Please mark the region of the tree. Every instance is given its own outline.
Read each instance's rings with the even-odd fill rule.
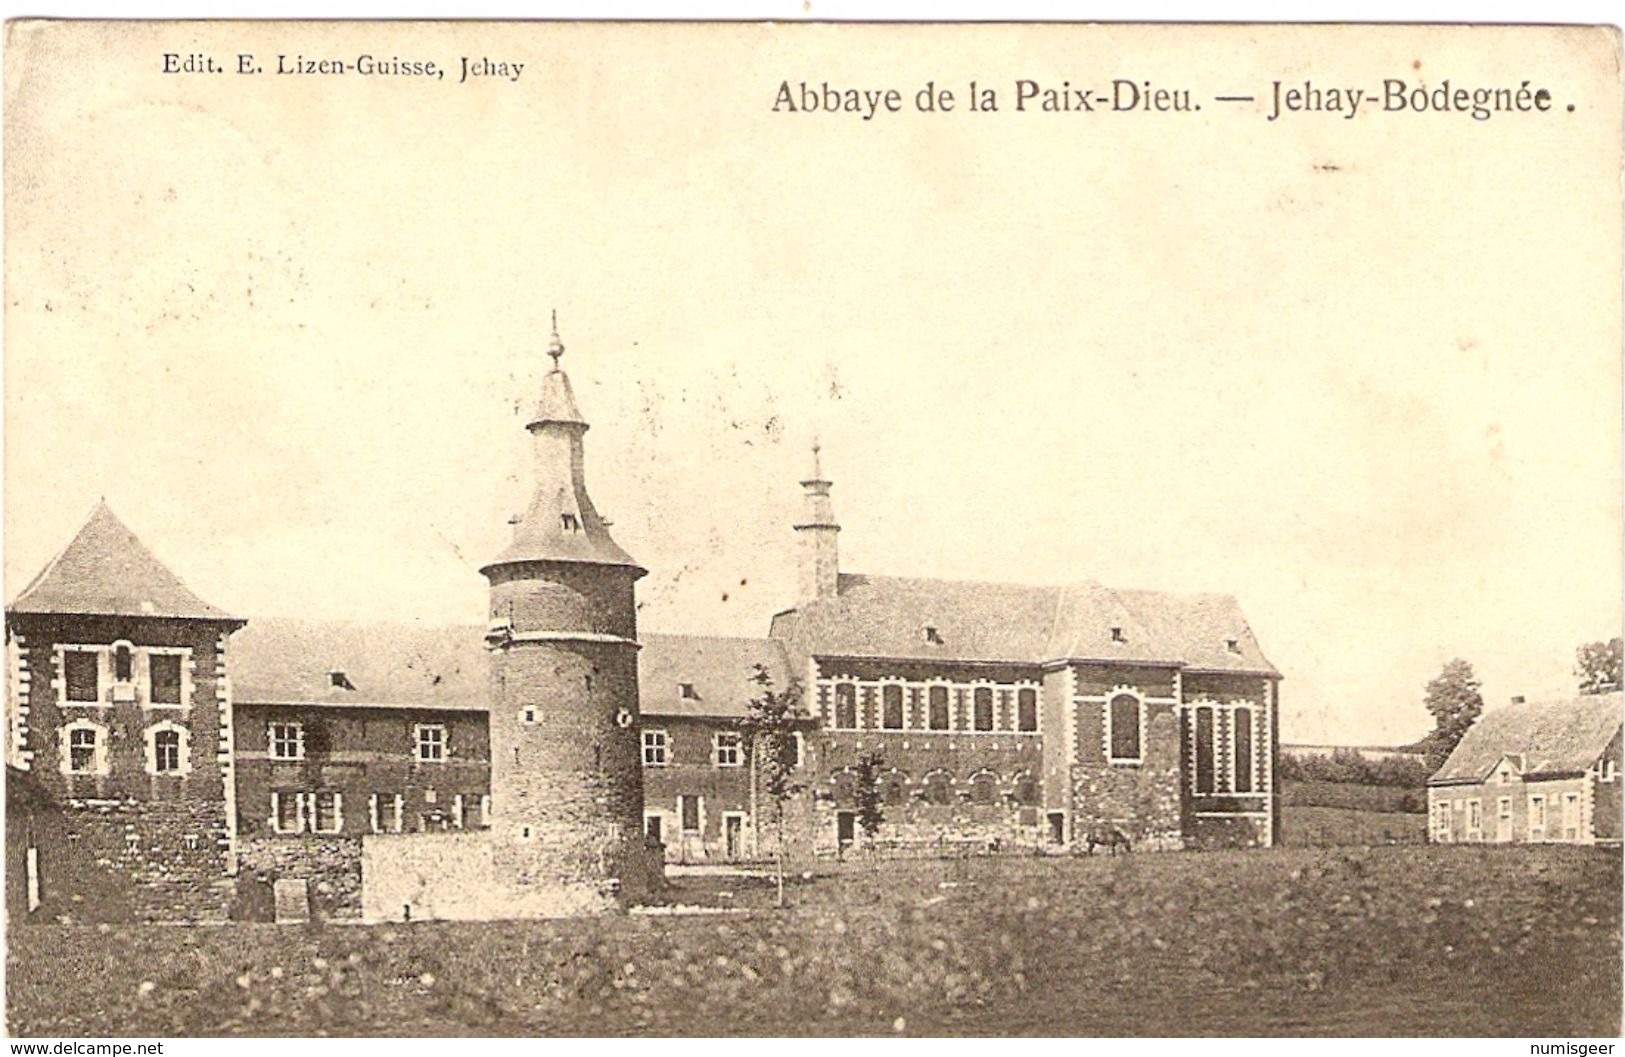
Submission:
[[[794,779],[798,754],[798,726],[806,716],[801,707],[802,690],[799,681],[793,677],[782,691],[775,691],[772,678],[765,666],[756,664],[752,676],[759,693],[747,703],[747,715],[738,722],[746,742],[752,769],[753,792],[765,797],[771,806],[775,837],[777,905],[785,906],[786,842],[784,832],[785,806],[801,789]]]
[[[1620,690],[1622,686],[1622,657],[1625,653],[1625,643],[1618,636],[1607,642],[1599,641],[1585,644],[1577,649],[1575,673],[1579,680],[1579,692],[1583,695],[1601,694]]]
[[[1468,661],[1458,658],[1446,663],[1440,674],[1427,683],[1424,704],[1435,721],[1435,730],[1422,741],[1431,774],[1441,766],[1482,711],[1483,701],[1480,691],[1481,685]]]
[[[854,790],[857,812],[857,822],[870,842],[874,840],[884,819],[883,796],[879,781],[885,763],[883,754],[878,750],[873,750],[860,755],[854,768]]]

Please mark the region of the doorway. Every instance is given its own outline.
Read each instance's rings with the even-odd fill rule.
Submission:
[[[723,815],[723,831],[725,857],[731,861],[735,861],[743,857],[743,830],[744,814],[729,812]]]
[[[856,813],[852,811],[838,811],[836,819],[837,823],[837,842],[839,847],[843,849],[853,844],[855,839]]]
[[[1047,814],[1048,828],[1048,839],[1050,844],[1059,845],[1065,843],[1065,812],[1053,811]]]

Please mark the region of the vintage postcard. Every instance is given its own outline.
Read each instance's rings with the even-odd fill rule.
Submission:
[[[260,22],[19,22],[6,27],[4,423],[6,1031],[35,1039],[237,1036],[1472,1036],[1576,1040],[1621,1032],[1621,38],[1611,26]]]

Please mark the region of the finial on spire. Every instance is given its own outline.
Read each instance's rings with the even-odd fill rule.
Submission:
[[[552,309],[552,331],[548,354],[554,361],[554,371],[559,370],[559,361],[565,350],[564,346],[559,336],[557,320],[557,310]]]
[[[821,451],[821,444],[819,438],[815,435],[813,439],[812,447],[813,463],[813,475],[814,479],[819,479],[822,477],[820,453]]]

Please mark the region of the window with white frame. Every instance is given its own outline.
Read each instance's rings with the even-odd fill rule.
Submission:
[[[299,833],[304,827],[304,798],[299,792],[278,790],[271,793],[271,823],[273,831],[280,833]]]
[[[1546,797],[1542,794],[1532,794],[1529,799],[1529,839],[1534,840],[1544,839],[1546,824]]]
[[[1579,836],[1580,812],[1580,796],[1576,793],[1569,793],[1564,795],[1562,803],[1562,823],[1564,840],[1577,840]]]
[[[188,734],[185,728],[173,723],[160,723],[147,730],[147,770],[152,775],[183,776],[189,771]]]
[[[269,757],[274,760],[292,761],[303,760],[305,753],[305,741],[303,724],[297,722],[274,722],[269,724],[268,735]]]
[[[342,806],[342,794],[338,792],[319,792],[310,794],[311,806],[310,814],[313,833],[335,834],[341,832],[343,827]]]
[[[446,759],[447,737],[445,725],[436,724],[416,724],[414,730],[414,737],[416,749],[415,756],[419,762],[442,762]]]
[[[791,766],[797,768],[803,766],[805,749],[803,733],[797,731],[790,734],[791,758]]]
[[[1022,732],[1036,732],[1038,728],[1038,703],[1036,690],[1029,688],[1023,688],[1018,691],[1017,699],[1018,703],[1018,730]]]
[[[79,720],[62,727],[62,750],[61,771],[66,774],[93,775],[104,775],[108,773],[107,744],[107,731],[105,727],[87,720]]]
[[[993,731],[995,717],[993,692],[991,688],[985,687],[976,687],[973,692],[973,729],[979,732]]]
[[[135,674],[134,653],[132,646],[126,642],[115,643],[111,651],[113,681],[117,684],[129,684],[133,682]]]
[[[1140,699],[1130,693],[1119,693],[1111,698],[1107,706],[1109,758],[1111,762],[1140,762],[1142,758],[1142,711]]]
[[[1599,781],[1607,783],[1615,782],[1618,775],[1618,766],[1615,760],[1609,757],[1604,757],[1599,767]]]
[[[928,688],[928,730],[951,730],[952,720],[948,688],[940,685],[934,685]]]
[[[1244,706],[1235,708],[1232,712],[1232,790],[1237,793],[1249,793],[1253,791],[1254,748],[1253,709]]]
[[[742,766],[742,736],[735,732],[717,732],[714,737],[714,755],[715,765],[720,768]]]
[[[642,761],[644,766],[654,767],[669,765],[669,745],[667,732],[663,730],[644,730],[642,734]]]
[[[64,695],[66,701],[74,703],[92,703],[100,701],[100,654],[97,650],[69,648],[63,651]]]
[[[838,729],[857,729],[858,719],[855,685],[848,683],[840,683],[835,686],[835,702],[834,727]]]
[[[881,725],[883,729],[902,729],[905,723],[903,686],[895,684],[888,684],[882,687],[882,721]]]
[[[1470,838],[1475,837],[1482,830],[1481,802],[1478,798],[1467,800],[1466,805],[1467,812],[1466,827]]]
[[[152,653],[148,655],[149,701],[155,705],[183,705],[182,656],[175,653]]]

